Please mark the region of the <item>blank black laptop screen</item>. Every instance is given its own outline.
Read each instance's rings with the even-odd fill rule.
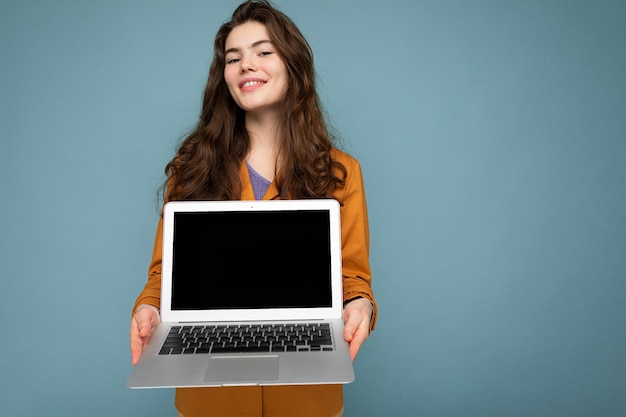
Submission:
[[[175,212],[171,310],[287,308],[331,307],[330,237],[329,212],[322,210],[296,210],[288,211]]]

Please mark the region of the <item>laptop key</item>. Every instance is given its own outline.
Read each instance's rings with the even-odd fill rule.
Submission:
[[[234,346],[228,347],[218,347],[220,346],[211,348],[211,353],[235,353],[258,352],[269,352],[270,350],[269,346],[255,346],[249,347],[251,346],[232,347]]]
[[[332,345],[332,340],[329,336],[329,338],[316,337],[318,338],[314,338],[311,342],[310,341],[311,345]]]
[[[269,347],[267,346],[250,346],[246,347],[244,352],[269,352]]]
[[[187,345],[181,341],[179,342],[165,342],[162,346],[162,348],[180,348],[187,347]]]

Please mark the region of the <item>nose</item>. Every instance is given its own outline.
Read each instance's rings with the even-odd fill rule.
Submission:
[[[249,72],[249,71],[253,72],[257,70],[258,69],[253,57],[249,56],[245,56],[247,57],[242,58],[241,65],[241,72]]]

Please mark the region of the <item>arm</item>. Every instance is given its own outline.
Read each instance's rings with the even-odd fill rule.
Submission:
[[[370,331],[374,329],[377,317],[377,307],[371,287],[371,273],[369,261],[369,229],[364,186],[360,166],[358,162],[345,154],[339,153],[336,159],[344,164],[348,172],[345,187],[338,193],[337,197],[342,204],[341,213],[343,276],[344,297],[345,303],[343,316],[346,323],[344,336],[350,344],[351,357],[354,359],[363,343],[369,335]]]

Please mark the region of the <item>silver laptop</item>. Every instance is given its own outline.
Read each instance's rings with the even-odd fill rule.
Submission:
[[[136,388],[312,384],[345,384],[355,380],[347,343],[343,337],[342,304],[342,267],[339,204],[331,199],[254,201],[198,201],[170,202],[164,206],[161,313],[162,320],[127,381],[127,387]]]

